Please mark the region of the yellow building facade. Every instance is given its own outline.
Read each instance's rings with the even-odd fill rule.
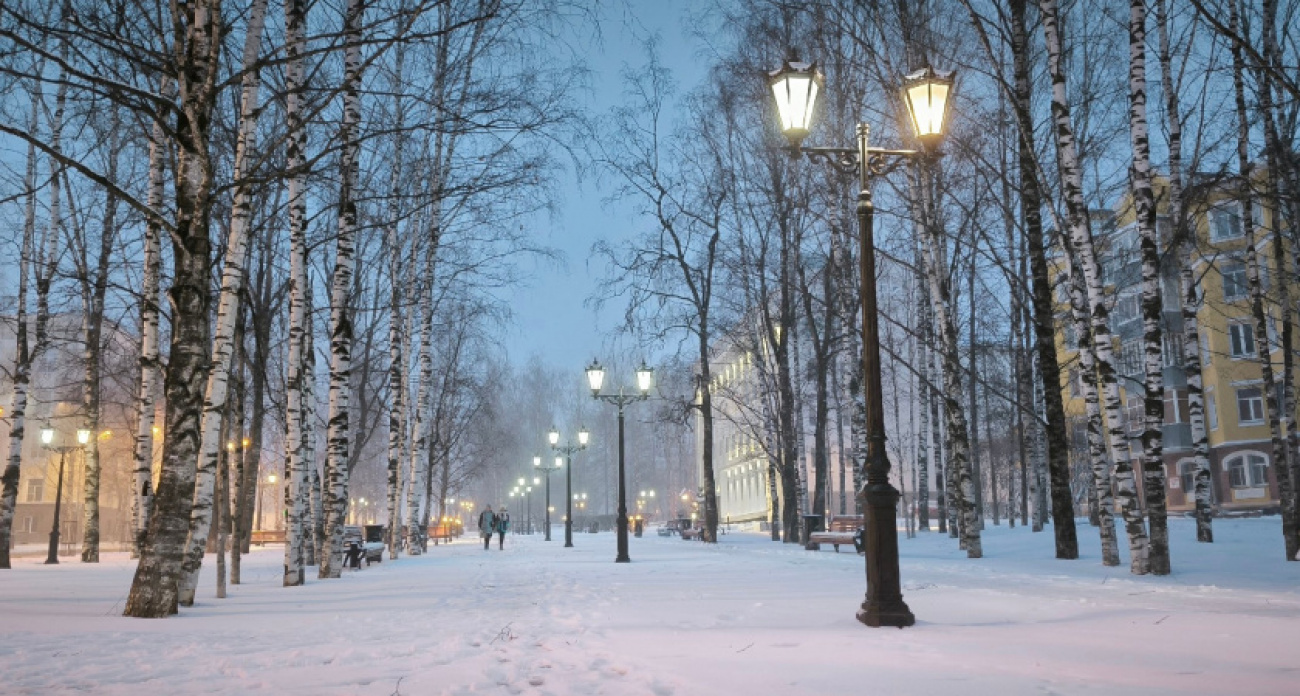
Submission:
[[[1300,298],[1300,287],[1289,270],[1277,278],[1273,236],[1279,228],[1270,205],[1254,202],[1248,221],[1236,192],[1239,180],[1195,177],[1189,190],[1190,225],[1197,237],[1191,261],[1200,300],[1197,314],[1213,502],[1219,512],[1272,511],[1279,507],[1279,491],[1267,418],[1268,400],[1264,392],[1260,356],[1267,354],[1280,385],[1283,369],[1279,330],[1281,282],[1286,282],[1292,304]],[[1135,455],[1139,455],[1143,408],[1143,367],[1140,266],[1137,230],[1131,206],[1127,198],[1113,211],[1094,211],[1094,231],[1101,253],[1103,282],[1111,299],[1111,327],[1122,399],[1124,427]],[[1169,249],[1172,225],[1166,213],[1165,181],[1156,182],[1162,255],[1163,329],[1163,371],[1165,386],[1164,454],[1170,511],[1190,511],[1194,506],[1192,484],[1194,477],[1183,348],[1182,297],[1178,254]],[[1072,460],[1087,460],[1086,419],[1077,349],[1060,258],[1055,270],[1058,357],[1062,367],[1062,388],[1070,431]],[[1261,278],[1266,291],[1268,346],[1257,345],[1246,267],[1249,227],[1255,229]],[[1292,268],[1292,251],[1285,245],[1282,268]]]

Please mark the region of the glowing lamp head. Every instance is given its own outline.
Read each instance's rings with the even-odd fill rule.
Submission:
[[[560,438],[560,434],[557,428],[552,428],[548,433],[548,439],[549,443],[553,446],[558,445]]]
[[[43,445],[48,445],[52,444],[54,437],[54,430],[47,424],[40,429],[40,440]]]
[[[78,443],[84,445],[90,442],[91,434],[91,430],[82,428],[77,430],[77,439]]]
[[[558,456],[555,459],[555,468],[562,468],[563,464],[563,458]]]
[[[593,396],[599,394],[603,385],[605,375],[605,371],[598,361],[593,359],[593,361],[586,369],[586,373],[590,389],[592,390]]]
[[[580,427],[578,434],[578,441],[580,445],[585,447],[589,443],[590,434],[584,427]]]
[[[637,387],[644,396],[648,394],[653,385],[653,369],[642,362],[641,366],[636,371]]]
[[[538,454],[533,457],[533,467],[540,467],[542,459]]]
[[[929,66],[905,76],[903,83],[903,96],[916,137],[926,146],[936,146],[942,139],[945,133],[946,119],[955,79],[955,71],[937,71]]]
[[[797,149],[810,133],[815,104],[824,83],[824,78],[815,63],[808,63],[787,59],[778,70],[769,72],[769,84],[776,103],[781,130],[792,147]]]

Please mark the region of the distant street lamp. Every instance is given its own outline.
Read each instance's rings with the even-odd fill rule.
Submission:
[[[871,179],[888,171],[887,161],[933,157],[942,138],[954,80],[952,72],[942,73],[927,67],[905,77],[902,94],[917,139],[922,143],[923,151],[878,149],[869,146],[870,125],[857,123],[855,148],[801,147],[802,141],[809,135],[817,97],[825,80],[815,63],[788,61],[769,75],[769,83],[775,98],[782,129],[792,155],[807,154],[813,161],[820,158],[840,171],[859,174],[859,188],[857,208],[861,251],[859,258],[862,333],[861,360],[866,419],[866,487],[862,496],[866,502],[865,541],[867,592],[857,619],[868,626],[912,626],[916,619],[901,597],[896,521],[899,492],[889,482],[890,463],[886,452],[877,305]]]
[[[573,517],[573,501],[575,497],[572,492],[572,454],[585,449],[589,441],[590,434],[584,427],[580,427],[577,434],[577,443],[570,442],[560,445],[561,435],[558,429],[553,428],[548,434],[548,440],[553,450],[567,457],[566,484],[565,548],[573,547],[572,537]]]
[[[607,402],[616,405],[618,409],[618,498],[617,521],[617,551],[616,562],[621,563],[631,562],[628,552],[628,522],[626,500],[625,465],[624,410],[626,405],[649,398],[653,377],[653,370],[643,363],[636,371],[637,393],[626,393],[621,385],[617,394],[600,394],[605,376],[605,371],[598,361],[594,361],[586,370],[589,385],[594,399]]]
[[[91,432],[87,429],[79,429],[76,433],[77,445],[56,446],[54,442],[56,434],[54,429],[47,422],[41,429],[41,443],[47,450],[59,453],[59,466],[56,489],[56,500],[53,521],[49,541],[46,564],[58,564],[57,552],[60,539],[60,523],[63,481],[64,477],[65,462],[67,453],[83,450],[90,440]]]
[[[545,503],[546,507],[545,516],[545,541],[551,541],[550,502],[550,473],[563,468],[563,459],[556,457],[553,464],[547,465],[543,465],[543,457],[539,456],[534,456],[533,461],[534,470],[544,472],[545,476]]]

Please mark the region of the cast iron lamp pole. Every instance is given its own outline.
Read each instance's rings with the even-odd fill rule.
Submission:
[[[550,500],[550,474],[555,471],[563,468],[563,459],[556,457],[553,464],[545,466],[542,463],[544,459],[540,456],[534,456],[533,461],[534,469],[545,473],[545,541],[551,541]]]
[[[565,549],[573,547],[572,538],[573,517],[572,468],[572,455],[585,449],[589,440],[589,433],[584,427],[580,427],[577,436],[577,444],[570,442],[561,446],[559,430],[554,428],[548,433],[548,440],[553,450],[565,456],[567,460],[566,479]],[[557,466],[559,461],[557,457]]]
[[[79,449],[83,449],[89,441],[90,431],[86,429],[78,429],[77,434],[78,446],[53,446],[55,432],[48,424],[41,429],[41,443],[47,450],[59,453],[59,466],[56,489],[56,500],[53,521],[49,541],[46,564],[58,564],[57,550],[60,539],[60,522],[63,479],[66,455]]]
[[[618,409],[618,498],[617,521],[617,564],[630,562],[628,551],[628,523],[626,499],[624,429],[624,408],[629,404],[647,399],[652,385],[653,370],[643,363],[636,371],[636,377],[638,392],[630,394],[624,392],[624,388],[620,386],[618,394],[600,394],[606,371],[595,360],[586,370],[589,385],[594,399],[614,404]]]
[[[809,134],[813,109],[824,80],[815,63],[786,61],[780,69],[769,73],[769,83],[777,103],[783,133],[789,141],[789,151],[794,157],[804,153],[814,160],[821,158],[840,171],[858,173],[859,179],[857,210],[861,251],[859,261],[861,308],[861,361],[866,429],[866,484],[857,494],[866,506],[864,539],[867,587],[866,598],[856,616],[859,621],[871,627],[889,626],[904,627],[913,625],[916,619],[902,598],[896,521],[899,492],[889,481],[890,464],[886,452],[877,306],[871,177],[887,173],[904,160],[933,156],[942,134],[954,74],[939,73],[928,67],[905,77],[902,94],[914,128],[926,151],[876,149],[869,146],[870,126],[859,122],[856,129],[856,148],[801,147],[802,140]]]

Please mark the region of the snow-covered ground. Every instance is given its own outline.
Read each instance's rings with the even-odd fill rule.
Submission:
[[[731,533],[716,547],[652,535],[631,541],[632,564],[616,564],[612,534],[575,534],[576,548],[564,549],[559,528],[549,544],[538,537],[508,537],[505,551],[485,551],[470,539],[326,581],[291,589],[279,588],[280,549],[257,550],[245,562],[245,585],[231,587],[227,600],[213,600],[210,557],[198,606],[170,619],[147,621],[119,617],[134,567],[125,554],[108,554],[100,565],[41,565],[42,558],[20,558],[0,579],[0,693],[43,694],[485,694],[961,694],[1299,694],[1300,678],[1300,563],[1284,563],[1278,518],[1215,521],[1216,545],[1197,545],[1190,522],[1172,520],[1174,570],[1169,578],[1132,577],[1125,568],[1101,568],[1095,529],[1079,526],[1085,558],[1071,562],[1051,560],[1051,534],[988,527],[983,560],[969,561],[938,533],[900,541],[905,598],[919,620],[912,629],[867,629],[853,618],[864,591],[863,561],[851,552],[809,552],[750,533]]]

